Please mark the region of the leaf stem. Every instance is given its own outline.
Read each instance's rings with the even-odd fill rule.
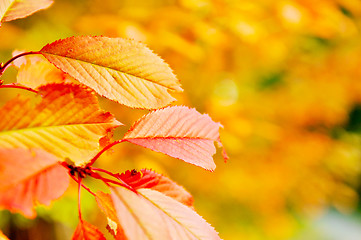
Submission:
[[[102,172],[111,176],[115,178],[119,179],[119,175],[118,177],[119,174],[115,174],[111,172],[104,169],[98,168],[93,168],[93,167],[90,169],[97,171]]]
[[[78,210],[79,220],[82,221],[81,206],[81,191],[82,179],[79,173],[78,174]]]
[[[91,194],[95,197],[97,195],[93,192],[87,187],[83,184],[81,182],[81,186]],[[78,179],[73,176],[74,175],[69,174],[72,179],[76,182],[78,183]]]
[[[33,93],[37,93],[39,92],[35,90],[28,87],[23,86],[16,83],[9,83],[11,84],[0,85],[0,88],[12,88],[21,89],[33,92]]]
[[[119,174],[115,174],[104,169],[98,168],[91,168],[91,170],[93,170],[97,171],[102,172],[111,176],[117,179],[119,181],[115,181],[107,178],[101,177],[93,177],[101,180],[107,184],[108,183],[112,183],[118,185],[119,185],[128,189],[134,192],[136,192],[135,189],[126,183],[121,179],[120,180]]]
[[[116,141],[115,141],[106,146],[94,156],[91,160],[86,166],[87,167],[88,167],[92,166],[99,157],[106,151],[115,145],[119,143],[123,142],[123,140],[118,140]]]
[[[28,55],[41,54],[39,51],[31,51],[29,52],[25,52],[15,56],[10,59],[4,64],[1,63],[0,66],[0,76],[1,76],[8,66],[15,60],[21,57]]]

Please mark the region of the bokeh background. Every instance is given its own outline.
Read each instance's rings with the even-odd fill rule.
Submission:
[[[38,50],[48,42],[74,35],[100,35],[129,38],[144,42],[171,65],[183,86],[184,93],[175,95],[178,101],[174,104],[192,106],[224,125],[221,136],[230,157],[229,163],[224,163],[219,153],[214,157],[218,168],[212,173],[158,153],[125,143],[114,147],[111,152],[98,160],[97,165],[109,170],[121,172],[127,169],[151,168],[165,174],[184,186],[194,195],[196,211],[215,227],[223,239],[272,240],[361,240],[361,207],[360,203],[361,151],[361,1],[356,0],[155,0],[56,0],[52,7],[26,18],[3,24],[0,30],[0,59],[3,63],[10,58],[13,50]],[[17,214],[13,215],[6,211],[0,211],[0,228],[14,239],[70,239],[77,222],[76,190],[73,185],[61,199],[50,206],[38,208],[39,218],[30,221]],[[130,109],[100,98],[102,106],[116,115],[117,119],[127,125],[116,132],[115,137],[119,139],[129,126],[146,111]],[[106,222],[90,195],[83,192],[83,213],[87,221],[104,228]],[[16,69],[8,69],[3,78],[7,83],[16,79]],[[1,101],[20,92],[1,90]],[[87,182],[96,188],[101,186],[93,182]]]

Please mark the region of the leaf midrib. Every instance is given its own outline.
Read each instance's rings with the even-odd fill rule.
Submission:
[[[164,137],[160,136],[154,136],[156,137],[148,136],[145,136],[141,137],[124,137],[123,139],[124,141],[133,140],[141,139],[148,140],[152,140],[152,139],[156,140],[160,139],[173,140],[185,139],[186,140],[203,140],[216,141],[216,140],[210,138],[198,137],[191,137],[187,136],[185,137],[177,136],[173,137],[169,136]]]
[[[178,93],[177,89],[170,87],[155,81],[150,79],[141,77],[119,70],[97,64],[96,64],[82,60],[66,56],[55,54],[47,52],[40,50],[40,53],[45,54],[52,55],[54,56],[77,61],[88,64],[107,69],[114,71],[123,73],[124,74],[144,80],[160,86],[174,91]],[[67,73],[71,75],[68,71]],[[175,80],[177,80],[176,77]],[[114,78],[113,75],[112,77]]]
[[[0,136],[3,135],[9,134],[10,133],[20,131],[18,132],[31,131],[35,131],[39,129],[45,128],[54,128],[58,127],[75,126],[88,125],[105,124],[113,124],[110,122],[103,122],[99,123],[86,123],[70,124],[58,125],[42,126],[26,128],[12,129],[10,130],[0,131]]]
[[[142,193],[138,191],[139,194],[147,200],[154,206],[159,210],[169,217],[171,219],[177,223],[181,226],[197,239],[202,240],[197,236],[183,224],[179,221],[166,212],[162,207],[157,204]],[[166,197],[170,198],[172,198],[160,192],[158,192]],[[149,189],[149,190],[153,191],[157,191],[155,190]],[[177,200],[172,199],[175,201]],[[183,206],[187,207],[186,205]]]
[[[121,202],[125,205],[129,212],[133,217],[145,234],[149,239],[153,239],[151,237],[151,235],[143,225],[141,221],[138,217],[131,209],[131,208],[126,201],[125,202],[121,195],[122,194],[119,194],[116,190],[114,191],[117,196]],[[126,190],[128,190],[127,188]]]

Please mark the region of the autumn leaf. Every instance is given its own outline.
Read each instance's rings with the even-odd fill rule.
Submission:
[[[221,145],[219,133],[220,124],[215,122],[206,114],[201,114],[194,109],[190,109],[182,106],[174,106],[154,111],[144,116],[136,122],[124,136],[124,140],[156,151],[161,152],[184,161],[204,168],[211,171],[215,169],[215,165],[212,157],[216,151],[214,141]]]
[[[131,240],[164,239],[178,239],[182,240],[189,239],[208,239],[220,239],[216,231],[200,216],[190,208],[175,200],[157,191],[149,189],[137,189],[138,194],[125,188],[118,187],[112,188],[111,195],[112,203],[116,213],[118,222],[122,227],[127,238]]]
[[[97,228],[91,224],[83,220],[81,220],[78,225],[72,237],[72,240],[106,240],[106,239],[101,231]]]
[[[53,65],[46,61],[39,61],[35,63],[28,63],[21,66],[18,71],[17,79],[17,83],[30,88],[35,89],[42,85],[53,83],[67,83],[76,82],[71,77],[53,66]]]
[[[17,79],[17,83],[23,86],[25,86],[36,90],[39,86],[51,83],[77,83],[77,81],[67,74],[57,68],[52,64],[47,61],[43,56],[38,54],[39,55],[27,55],[17,59],[12,62],[12,65],[18,69]],[[12,54],[13,58],[21,54],[26,53],[26,51],[15,50]]]
[[[50,84],[39,88],[39,94],[42,95],[42,101],[35,106],[31,106],[29,98],[17,97],[6,103],[0,110],[0,148],[41,148],[54,155],[60,160],[68,158],[78,165],[86,164],[92,157],[96,155],[100,148],[99,141],[111,133],[112,129],[120,125],[110,113],[102,111],[99,107],[95,93],[85,86],[70,84]]]
[[[51,83],[79,83],[67,74],[57,68],[52,64],[47,61],[46,58],[39,54],[35,55],[27,55],[17,58],[16,57],[21,54],[28,53],[25,51],[14,50],[12,54],[15,59],[11,64],[18,69],[17,79],[17,83],[22,86],[25,86],[36,90],[39,86],[44,85]]]
[[[19,55],[27,53],[29,51],[21,50],[14,50],[12,53],[12,57],[15,58],[12,63],[11,64],[18,69],[24,65],[36,64],[37,62],[45,60],[43,56],[39,54],[33,55],[26,55],[19,58],[16,58]]]
[[[0,229],[0,240],[9,240],[2,232]]]
[[[170,179],[162,175],[150,170],[143,169],[139,172],[135,170],[129,171],[129,170],[121,174],[119,178],[124,182],[136,190],[143,188],[147,188],[155,190],[161,192],[166,195],[190,207],[194,206],[193,205],[193,199],[192,195],[188,192],[181,186],[176,183]]]
[[[26,17],[40,10],[48,8],[54,2],[51,0],[0,0],[0,25],[1,27],[1,23],[17,19]]]
[[[108,225],[107,223],[107,228],[110,233],[114,236],[116,240],[125,240],[127,239],[125,235],[124,236],[124,231],[122,227],[119,223],[116,210],[114,209],[114,205],[112,199],[110,195],[102,192],[97,192],[96,196],[95,198],[98,206],[107,217]]]
[[[0,206],[14,212],[20,212],[24,215],[30,218],[35,217],[35,213],[33,209],[36,203],[39,203],[49,205],[51,200],[59,198],[65,191],[69,184],[69,177],[65,168],[58,164],[57,159],[52,155],[40,149],[6,149],[0,148]]]
[[[130,107],[152,109],[163,107],[175,100],[168,92],[168,90],[178,91],[182,91],[179,82],[166,63],[144,45],[138,42],[131,40],[119,38],[111,38],[99,36],[95,37],[89,36],[80,36],[78,37],[72,37],[56,41],[43,47],[40,51],[48,60],[60,69],[84,84],[92,88],[99,94],[110,99]]]

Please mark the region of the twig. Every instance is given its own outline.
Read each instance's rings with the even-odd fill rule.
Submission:
[[[22,53],[13,57],[4,64],[1,64],[0,67],[0,77],[6,69],[12,62],[18,58],[28,55],[41,54],[40,52],[36,51],[32,51],[28,52]]]
[[[39,92],[35,90],[28,87],[27,87],[20,85],[19,85],[15,83],[9,83],[11,84],[0,85],[0,88],[12,88],[21,89],[33,92],[33,93],[37,93]]]
[[[88,167],[92,166],[99,157],[106,151],[115,145],[119,143],[123,142],[123,140],[118,140],[116,141],[115,141],[104,147],[101,151],[96,154],[86,166],[87,167]]]

